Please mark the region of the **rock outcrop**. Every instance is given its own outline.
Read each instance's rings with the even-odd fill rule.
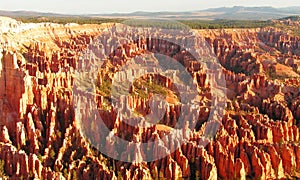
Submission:
[[[195,61],[195,57],[179,44],[186,44],[188,36],[173,39],[177,44],[166,40],[157,29],[147,32],[148,37],[139,36],[138,32],[127,30],[120,31],[117,24],[87,25],[77,25],[73,24],[61,25],[48,23],[34,24],[25,24],[9,19],[1,18],[0,75],[0,167],[0,173],[4,178],[69,179],[152,179],[161,178],[172,179],[189,178],[212,179],[281,179],[300,178],[300,147],[299,143],[300,105],[299,101],[300,85],[298,68],[299,52],[299,38],[273,28],[222,30],[199,30],[199,34],[206,40],[192,42],[202,55],[214,53],[222,65],[213,74],[203,63]],[[175,81],[182,71],[177,70],[182,66],[195,84],[196,98],[193,102],[181,103],[193,96],[192,89],[178,85],[180,81]],[[164,56],[172,57],[178,65],[163,76],[159,72],[156,66]],[[134,80],[128,88],[128,96],[123,92],[125,85],[112,87],[114,82],[122,82],[137,76],[139,80]],[[148,160],[158,154],[166,154],[162,158]],[[226,96],[215,97],[216,93],[226,91]],[[157,100],[155,94],[163,95],[164,100]],[[220,87],[218,80],[224,78],[224,86]],[[143,63],[147,65],[147,71],[139,66]],[[122,72],[122,67],[138,67],[134,69],[126,69]],[[284,76],[283,71],[287,69],[292,71]],[[120,151],[116,151],[116,144],[119,144]],[[165,63],[166,68],[169,61],[164,57]],[[212,75],[217,78],[216,82],[212,81]],[[151,71],[142,77],[138,75]],[[213,67],[214,61],[207,64]],[[99,124],[99,117],[104,122]],[[185,96],[179,96],[182,91]],[[117,101],[112,96],[119,97]]]

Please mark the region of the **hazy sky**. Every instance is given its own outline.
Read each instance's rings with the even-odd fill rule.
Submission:
[[[148,1],[142,0],[0,0],[0,10],[25,10],[45,12],[52,12],[74,14],[97,13],[129,12],[140,11],[182,11],[199,10],[208,8],[219,7],[228,6],[226,7],[237,6],[268,6],[279,7],[296,6],[300,6],[300,0],[146,0]]]

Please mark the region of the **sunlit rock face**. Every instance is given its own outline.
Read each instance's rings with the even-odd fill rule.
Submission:
[[[75,178],[82,179],[153,179],[157,178],[176,179],[184,178],[217,179],[251,178],[256,179],[281,179],[300,178],[300,169],[299,122],[300,118],[299,87],[299,38],[274,28],[215,30],[198,30],[199,35],[206,40],[208,47],[219,60],[222,72],[216,72],[224,75],[226,86],[226,106],[220,119],[215,119],[218,124],[218,129],[215,135],[209,139],[202,136],[210,125],[208,121],[212,107],[211,81],[203,64],[191,61],[183,51],[177,50],[167,42],[145,39],[121,43],[115,48],[111,32],[116,24],[88,25],[77,25],[73,24],[61,25],[48,23],[34,24],[26,24],[4,17],[0,18],[1,36],[0,59],[0,144],[1,174],[8,178],[67,179]],[[121,98],[118,105],[123,111],[119,112],[113,108],[109,98],[110,94],[103,87],[111,85],[117,71],[128,62],[139,63],[144,61],[143,57],[150,58],[149,63],[154,66],[158,61],[157,52],[167,55],[171,52],[176,52],[173,56],[189,73],[196,86],[199,103],[197,109],[188,108],[180,103],[179,88],[168,78],[153,74],[146,75],[134,81],[130,89],[131,96]],[[74,90],[78,69],[92,67],[97,59],[102,59],[99,73],[89,76],[95,87],[94,94],[83,90],[80,101],[86,102],[89,106],[83,111],[77,111],[73,103],[77,101]],[[109,149],[113,144],[112,134],[129,142],[127,146],[122,147],[125,153],[118,155],[127,161],[115,160],[105,154],[93,144],[104,139],[107,143],[104,148]],[[141,125],[151,123],[155,116],[149,119],[140,118],[150,114],[150,104],[160,117],[158,124],[144,128],[129,125],[123,112],[135,114],[140,120]],[[101,132],[94,118],[83,122],[85,128],[90,129],[89,137],[83,129],[78,118],[93,113],[87,108],[94,104],[105,125],[109,129],[109,133]],[[175,130],[182,109],[197,113],[196,117],[186,117],[185,121],[195,120],[195,127],[182,124],[183,129]],[[162,158],[149,162],[143,162],[148,153],[163,152],[174,147],[173,152]],[[162,144],[155,144],[145,149],[136,146],[136,142],[147,142],[161,140]],[[85,61],[83,54],[87,49],[92,50],[97,57]],[[159,92],[165,96],[165,102],[158,101],[152,96],[155,92]],[[173,139],[175,132],[187,141],[181,142]],[[118,73],[119,80],[130,78],[128,74]],[[125,32],[119,36],[125,37],[131,32]],[[169,75],[176,76],[175,70]],[[155,84],[156,89],[147,84]],[[129,163],[125,161],[140,162]]]

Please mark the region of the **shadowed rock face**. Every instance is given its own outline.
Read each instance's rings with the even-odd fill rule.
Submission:
[[[47,179],[73,178],[84,179],[116,179],[120,177],[127,179],[153,179],[157,178],[176,179],[183,177],[199,177],[203,179],[229,179],[240,178],[267,179],[300,177],[300,163],[299,128],[300,114],[299,87],[300,83],[298,71],[299,57],[299,37],[295,37],[273,28],[258,29],[216,30],[198,30],[199,34],[207,41],[211,50],[219,59],[226,82],[227,104],[220,120],[214,120],[220,127],[212,140],[203,138],[206,128],[210,126],[208,119],[212,110],[211,84],[205,68],[179,48],[166,41],[143,39],[119,44],[117,49],[111,46],[113,40],[110,31],[114,24],[91,25],[22,24],[9,19],[9,23],[3,23],[5,32],[12,28],[11,33],[1,33],[0,94],[0,158],[4,164],[2,173],[9,178],[31,177]],[[150,151],[164,151],[169,148],[175,148],[172,153],[161,159],[146,163],[129,163],[115,160],[102,153],[90,142],[99,142],[108,135],[100,131],[96,121],[91,120],[83,122],[92,134],[87,138],[81,129],[82,125],[77,121],[78,113],[74,108],[74,85],[76,81],[76,70],[92,67],[96,58],[105,60],[93,81],[97,87],[94,94],[82,91],[82,98],[93,100],[104,123],[115,135],[130,142],[147,142],[161,139],[175,129],[180,112],[184,107],[179,101],[178,90],[174,86],[174,82],[165,77],[151,74],[145,76],[131,86],[131,96],[119,101],[125,112],[130,108],[137,110],[141,116],[149,114],[149,104],[152,96],[143,97],[138,93],[140,89],[149,94],[159,91],[142,85],[150,81],[157,84],[169,100],[159,124],[146,128],[140,128],[126,124],[111,105],[110,95],[103,88],[106,84],[110,85],[116,73],[123,66],[134,58],[138,61],[144,61],[137,57],[149,55],[153,59],[150,63],[157,63],[156,52],[171,56],[187,69],[196,85],[199,100],[198,117],[192,117],[195,121],[195,127],[183,126],[180,135],[189,139],[183,143],[170,139],[158,147],[149,147]],[[144,159],[147,149],[138,149],[132,144],[123,148],[125,153],[119,155],[127,160],[130,151],[131,159]],[[92,49],[98,57],[88,61],[84,60],[83,52],[88,48]],[[164,106],[161,102],[153,102],[156,111],[161,111]],[[88,114],[89,109],[85,109],[80,115]],[[202,143],[207,144],[205,147],[197,146]],[[99,136],[94,136],[93,132],[99,132]],[[124,76],[120,73],[118,79]],[[105,148],[109,149],[109,142]]]

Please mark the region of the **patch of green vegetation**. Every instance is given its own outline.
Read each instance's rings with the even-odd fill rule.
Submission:
[[[111,80],[107,78],[103,78],[103,80],[101,84],[98,82],[96,82],[96,87],[98,91],[97,91],[99,95],[103,96],[104,98],[103,97],[102,108],[103,110],[107,110],[111,109],[112,106],[110,101],[109,100],[111,95],[112,87],[112,80]]]
[[[0,177],[2,178],[6,176],[5,173],[5,164],[4,160],[0,160]]]
[[[58,130],[56,133],[57,137],[60,138],[62,137],[62,135],[61,131]]]
[[[117,180],[122,180],[123,179],[122,174],[119,170],[117,173]]]
[[[194,29],[212,29],[233,28],[258,28],[265,27],[274,25],[272,21],[248,20],[224,20],[220,19],[216,20],[179,20],[180,23],[176,23],[171,21],[157,20],[154,21],[150,20],[142,20],[126,21],[128,19],[122,18],[105,18],[99,17],[77,16],[60,16],[10,16],[19,21],[26,23],[34,23],[49,22],[61,24],[73,23],[82,24],[91,24],[114,23],[123,23],[125,20],[127,25],[141,27],[155,27],[169,29],[187,29],[188,27]],[[183,23],[186,27],[182,25]]]
[[[72,172],[71,176],[72,174],[71,179],[73,180],[77,180],[78,179],[77,174],[75,170],[72,170]]]
[[[74,23],[81,24],[93,24],[112,23],[120,23],[125,20],[124,19],[118,18],[106,18],[96,17],[76,16],[46,16],[48,17],[40,16],[14,16],[10,17],[13,18],[24,23],[37,23],[48,22],[62,24]]]
[[[135,96],[146,99],[150,98],[150,94],[157,94],[161,95],[165,97],[169,97],[176,102],[179,101],[179,96],[171,90],[165,87],[161,84],[158,81],[157,83],[154,79],[151,83],[149,79],[140,78],[133,82],[134,91],[129,93],[133,96]],[[101,109],[105,110],[109,110],[112,106],[111,102],[112,84],[112,80],[108,78],[102,78],[102,82],[101,83],[97,82],[95,82],[97,91],[97,95],[98,94],[103,97],[101,106],[102,105]],[[120,91],[119,89],[117,93],[124,94],[126,94],[126,92],[121,92],[127,87],[120,87]],[[141,112],[137,112],[138,115]]]
[[[40,161],[42,163],[43,162],[43,158],[41,154],[38,154],[37,157]]]
[[[274,25],[273,26],[280,29],[285,32],[292,34],[290,35],[300,36],[300,27],[298,26],[292,26],[285,23],[274,23]]]
[[[287,20],[296,21],[300,21],[300,16],[289,16],[284,18],[278,19],[281,20]]]
[[[139,116],[145,116],[141,113],[143,112],[137,111],[135,108],[134,113]]]
[[[151,27],[155,28],[172,29],[177,29],[186,30],[190,29],[186,26],[185,26],[182,24],[175,21],[159,20],[144,20],[141,19],[137,20],[132,20],[126,21],[126,23],[124,24],[134,27]]]
[[[154,81],[152,82],[151,83],[149,79],[144,80],[144,79],[133,82],[133,86],[135,87],[135,91],[130,94],[135,95],[136,95],[142,98],[148,98],[150,93],[164,95],[162,96],[167,96],[168,94],[168,90],[158,83]]]
[[[235,28],[260,28],[269,26],[273,25],[271,21],[248,20],[224,20],[218,19],[220,20],[179,20],[180,23],[175,23],[171,21],[170,22],[166,21],[155,21],[155,22],[147,20],[142,20],[129,22],[128,24],[132,26],[143,27],[158,27],[168,29],[184,29],[188,28],[197,29],[214,29]],[[180,24],[181,23],[187,26],[186,27]]]
[[[63,175],[67,180],[69,176],[69,175],[68,171],[65,167],[63,170]]]
[[[269,70],[265,71],[265,73],[269,79],[274,80],[276,79],[281,81],[287,79],[287,78],[291,78],[290,76],[285,73],[281,74],[276,73],[276,71],[274,70]]]
[[[107,78],[103,78],[101,85],[99,82],[96,82],[96,86],[98,91],[99,89],[99,94],[105,97],[107,97],[111,96],[112,86],[112,80],[111,80]]]
[[[300,36],[300,28],[298,25],[297,27],[293,27],[292,30],[292,34],[294,34],[296,36]]]
[[[248,20],[224,20],[218,19],[220,20],[179,20],[180,23],[175,23],[171,21],[162,21],[164,20],[159,21],[143,20],[138,20],[127,22],[125,23],[132,26],[143,27],[156,27],[168,29],[186,29],[190,28],[195,29],[213,29],[234,28],[258,28],[270,26],[273,25],[271,21]],[[182,25],[182,24],[186,25],[186,27]]]
[[[54,150],[52,148],[49,155],[51,159],[54,159],[56,154]]]
[[[234,28],[260,28],[270,26],[274,25],[273,24],[271,21],[267,21],[251,20],[223,20],[219,19],[221,20],[183,20],[179,21],[186,25],[193,29],[215,29]]]

